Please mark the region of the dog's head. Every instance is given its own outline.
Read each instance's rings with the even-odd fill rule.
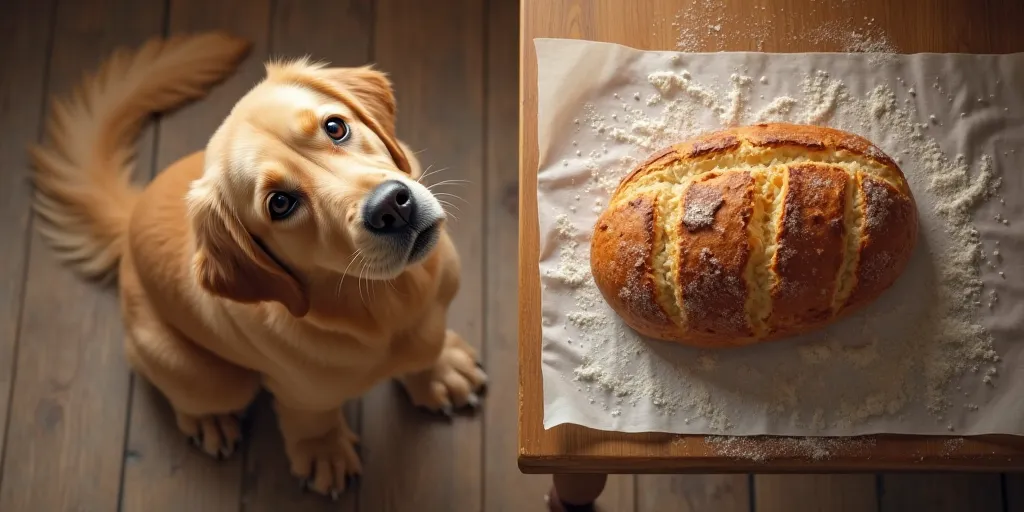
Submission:
[[[305,280],[328,274],[349,274],[357,278],[392,279],[430,254],[438,239],[446,216],[438,200],[417,179],[420,171],[412,155],[407,155],[395,135],[395,100],[387,77],[369,68],[329,68],[302,61],[267,65],[267,78],[242,97],[208,143],[203,177],[194,182],[187,198],[196,247],[193,263],[198,282],[211,293],[241,302],[278,301],[300,317],[310,309]]]

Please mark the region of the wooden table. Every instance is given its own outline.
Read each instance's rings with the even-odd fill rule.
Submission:
[[[553,473],[559,496],[567,503],[588,504],[600,493],[607,473],[742,472],[861,472],[916,470],[999,471],[1024,469],[1024,441],[1010,436],[986,436],[966,439],[952,451],[946,437],[876,436],[874,447],[812,463],[797,454],[775,456],[760,463],[717,456],[701,436],[610,433],[567,424],[545,431],[542,426],[543,412],[536,177],[538,159],[537,126],[536,56],[532,39],[539,37],[575,38],[619,43],[641,49],[674,50],[680,29],[692,28],[691,33],[708,34],[695,50],[791,52],[843,51],[842,42],[800,36],[826,24],[882,30],[899,53],[935,52],[1003,53],[1024,51],[1024,1],[935,0],[729,0],[726,7],[723,0],[522,0],[520,52],[520,160],[519,323],[520,343],[519,466],[524,473]],[[767,19],[772,22],[772,30],[753,34],[744,27]],[[720,25],[720,32],[686,24],[703,24],[708,19]],[[693,14],[675,18],[682,8]],[[773,443],[769,437],[757,442]]]

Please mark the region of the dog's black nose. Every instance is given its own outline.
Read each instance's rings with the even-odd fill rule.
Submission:
[[[411,191],[404,183],[397,181],[385,181],[379,185],[368,195],[363,208],[363,216],[364,222],[370,231],[385,234],[397,232],[406,228],[412,220],[415,213],[416,205]]]

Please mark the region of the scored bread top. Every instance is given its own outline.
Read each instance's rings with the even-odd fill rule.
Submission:
[[[824,127],[775,123],[728,129],[683,142],[660,151],[623,179],[596,225],[591,245],[591,265],[595,282],[610,305],[631,327],[650,337],[702,346],[732,346],[780,338],[823,325],[873,300],[892,284],[905,268],[916,241],[918,227],[915,202],[902,171],[891,158],[863,137]]]

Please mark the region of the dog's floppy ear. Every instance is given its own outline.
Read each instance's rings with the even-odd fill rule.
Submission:
[[[325,68],[320,70],[324,77],[331,82],[340,90],[352,96],[358,104],[355,109],[362,122],[377,134],[385,144],[398,168],[411,175],[415,172],[397,139],[396,130],[396,103],[391,83],[385,74],[368,66],[349,68]]]
[[[201,286],[212,294],[243,303],[274,301],[281,303],[296,317],[303,317],[309,311],[309,299],[299,281],[277,262],[254,240],[235,215],[222,201],[218,192],[207,183],[207,178],[202,178],[194,183],[187,196],[188,211],[195,240],[195,251],[192,262],[194,274]]]

